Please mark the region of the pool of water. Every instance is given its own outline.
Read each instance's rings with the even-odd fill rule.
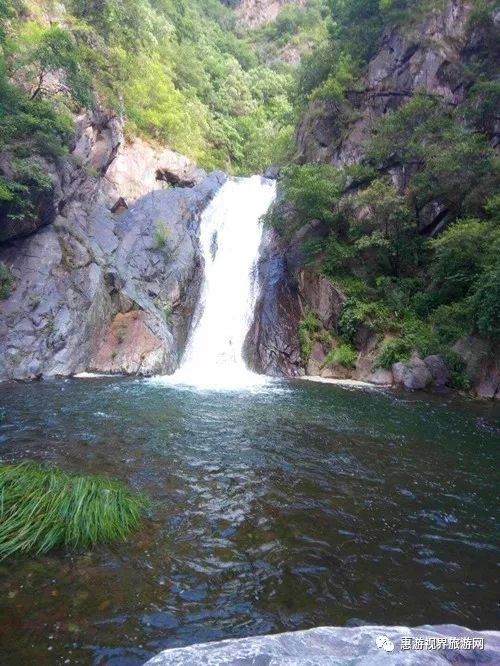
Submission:
[[[278,382],[240,392],[197,391],[130,379],[84,379],[0,385],[0,456],[4,461],[45,460],[69,470],[96,472],[118,478],[152,497],[152,509],[143,526],[127,543],[100,547],[89,553],[57,553],[37,558],[0,562],[0,633],[2,666],[74,664],[137,666],[162,649],[203,641],[330,625],[346,625],[361,621],[388,624],[456,623],[482,629],[497,628],[498,557],[499,405],[482,405],[453,398],[378,392],[302,382]]]

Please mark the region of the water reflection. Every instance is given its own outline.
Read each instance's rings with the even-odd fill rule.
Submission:
[[[299,382],[272,384],[258,391],[238,393],[181,390],[128,379],[91,379],[0,387],[4,416],[0,426],[2,459],[41,458],[68,468],[112,475],[151,495],[154,507],[142,530],[126,544],[100,548],[89,554],[55,554],[35,560],[22,560],[0,564],[2,664],[140,664],[162,648],[202,641],[361,620],[387,624],[457,623],[479,628],[496,627],[498,483],[498,405],[477,405],[456,400],[417,399],[406,394],[376,393]]]

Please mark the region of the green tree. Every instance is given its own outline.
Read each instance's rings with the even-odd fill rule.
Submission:
[[[439,302],[446,303],[459,300],[467,296],[478,275],[483,271],[488,241],[487,224],[477,219],[464,219],[456,222],[451,226],[438,238],[432,241],[434,252],[434,260],[431,266],[431,273],[433,280],[433,289],[439,297]]]
[[[418,259],[418,244],[415,220],[404,196],[398,193],[392,184],[386,180],[381,178],[374,181],[356,197],[357,213],[351,224],[351,231],[357,251],[362,255],[374,274],[381,272],[397,277],[408,268],[414,268]]]

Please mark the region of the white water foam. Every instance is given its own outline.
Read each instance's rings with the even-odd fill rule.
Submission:
[[[205,279],[196,320],[181,366],[173,376],[154,379],[163,383],[209,388],[235,389],[263,385],[268,381],[266,377],[255,374],[248,369],[243,358],[243,345],[252,322],[258,291],[256,268],[263,231],[260,218],[268,209],[276,196],[276,184],[257,175],[250,178],[232,179],[226,182],[202,216],[200,230],[200,242],[205,264]]]

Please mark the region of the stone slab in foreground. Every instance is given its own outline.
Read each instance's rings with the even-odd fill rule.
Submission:
[[[366,626],[351,628],[325,627],[302,631],[208,643],[167,650],[147,662],[146,666],[353,666],[403,665],[488,664],[500,665],[500,631],[474,631],[455,625],[425,625],[417,628],[373,626]],[[401,649],[403,639],[412,639],[414,647],[425,644],[427,638],[427,646],[436,645],[436,649]],[[472,648],[473,638],[475,643],[484,641],[484,649]],[[459,649],[450,648],[453,639],[459,639]]]

